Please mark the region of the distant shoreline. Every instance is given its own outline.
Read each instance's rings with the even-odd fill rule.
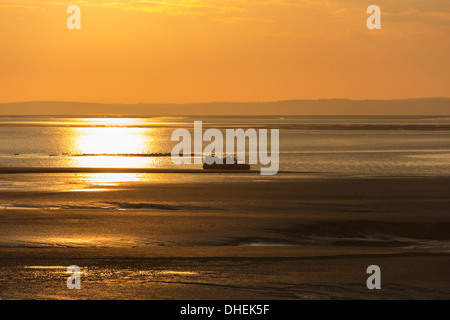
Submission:
[[[100,103],[57,101],[39,101],[4,103],[0,103],[0,115],[46,115],[51,114],[72,115],[75,111],[80,114],[91,115],[97,114],[108,115],[137,115],[160,116],[205,115],[231,115],[235,116],[256,115],[260,116],[273,115],[391,115],[450,115],[450,98],[418,98],[414,99],[368,100],[333,99],[303,100],[290,100],[266,102],[212,102],[179,104],[175,103],[163,103],[129,104],[112,103],[108,104]]]

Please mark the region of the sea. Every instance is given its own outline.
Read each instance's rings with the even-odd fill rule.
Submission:
[[[92,173],[0,175],[0,189],[4,200],[0,204],[5,221],[12,220],[13,227],[1,229],[0,246],[67,246],[67,241],[59,243],[49,236],[42,240],[41,230],[31,234],[21,220],[28,218],[14,213],[26,209],[45,210],[48,214],[58,209],[132,211],[175,211],[255,212],[272,211],[275,215],[285,212],[307,213],[311,211],[332,212],[363,212],[365,216],[331,223],[301,224],[278,238],[244,240],[245,245],[320,244],[341,243],[346,239],[353,244],[377,243],[381,246],[419,246],[447,251],[449,247],[447,231],[450,225],[444,221],[424,224],[401,221],[373,222],[372,217],[377,217],[377,211],[403,213],[403,217],[418,210],[426,215],[432,211],[441,212],[446,203],[446,194],[426,206],[409,198],[399,198],[395,205],[384,201],[379,210],[375,202],[360,203],[353,199],[352,205],[340,203],[316,203],[312,200],[278,199],[273,203],[257,198],[247,199],[243,196],[224,202],[212,195],[208,201],[199,196],[196,203],[176,195],[170,202],[157,202],[165,196],[157,190],[163,188],[175,196],[182,183],[209,182],[216,179],[235,186],[238,181],[253,182],[256,187],[270,179],[304,179],[318,177],[445,177],[450,175],[450,117],[436,116],[256,116],[248,117],[212,116],[149,117],[41,116],[1,116],[0,121],[0,168],[107,168],[184,169],[203,171],[201,164],[187,164],[177,165],[172,162],[170,154],[177,141],[170,139],[175,129],[186,128],[193,134],[194,121],[202,121],[203,129],[216,128],[222,131],[231,128],[279,130],[279,175],[264,177],[257,174],[170,174],[160,175],[129,173],[116,174]],[[135,185],[147,185],[151,182],[155,187],[144,196],[139,195]],[[150,243],[148,229],[136,233],[142,236],[139,243]],[[82,246],[85,242],[78,243],[76,239],[70,241],[70,246]],[[202,245],[216,244],[218,240],[213,237]],[[171,183],[178,184],[175,191],[166,186]],[[169,246],[174,240],[157,240]],[[115,199],[115,194],[124,196],[122,200]],[[221,238],[221,245],[230,244]]]
[[[201,165],[191,164],[176,165],[171,161],[170,153],[177,142],[171,141],[172,132],[178,128],[187,128],[192,134],[194,121],[202,121],[204,130],[208,128],[217,128],[223,131],[228,128],[259,129],[265,128],[270,129],[279,129],[279,171],[337,174],[343,175],[398,176],[441,176],[450,174],[450,117],[412,116],[321,116],[211,117],[198,116],[192,117],[146,117],[134,118],[118,117],[2,116],[0,120],[0,167],[62,167],[135,168],[202,169]],[[203,148],[209,143],[204,141]]]

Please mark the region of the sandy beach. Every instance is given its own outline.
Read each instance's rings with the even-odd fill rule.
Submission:
[[[5,299],[291,299],[450,299],[448,268],[450,264],[450,255],[432,254],[401,250],[365,248],[279,247],[232,247],[182,247],[131,249],[1,249],[2,261],[0,268],[2,276],[0,296]],[[374,263],[382,267],[382,290],[368,290],[366,286],[366,268]],[[68,290],[66,286],[67,275],[64,270],[71,264],[78,264],[82,271],[82,290]]]
[[[411,178],[388,177],[314,177],[298,174],[280,174],[275,180],[249,174],[246,180],[232,175],[203,181],[189,174],[181,181],[172,181],[169,174],[158,173],[155,179],[135,182],[125,181],[107,186],[99,180],[86,186],[83,192],[15,191],[0,191],[0,200],[4,207],[0,212],[0,298],[6,299],[314,299],[448,299],[450,295],[448,270],[450,266],[449,240],[450,218],[448,214],[450,178],[422,177]],[[35,175],[22,174],[2,175],[3,180],[26,182],[37,177],[42,181],[71,181],[65,172]],[[82,290],[71,291],[66,288],[66,270],[69,265],[79,265],[82,270]],[[382,271],[382,290],[367,290],[367,266],[379,265]],[[71,179],[85,179],[72,173]]]

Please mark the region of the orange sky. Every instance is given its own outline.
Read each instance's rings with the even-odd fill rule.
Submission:
[[[113,103],[145,103],[227,101],[270,101],[274,100],[330,98],[373,99],[450,96],[450,0],[376,0],[367,2],[360,0],[177,0],[157,1],[86,0],[82,1],[38,0],[0,0],[0,102],[47,100],[82,101]],[[382,12],[382,30],[368,30],[366,26],[366,8],[372,4],[380,5]],[[72,3],[81,7],[81,30],[68,30],[66,26],[66,9]]]

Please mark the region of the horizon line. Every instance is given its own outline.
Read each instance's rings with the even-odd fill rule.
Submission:
[[[106,105],[110,104],[123,105],[176,105],[199,104],[227,103],[245,104],[258,103],[272,103],[283,102],[306,101],[359,101],[357,102],[366,101],[393,101],[416,100],[434,100],[443,99],[450,100],[450,97],[418,97],[414,98],[404,98],[382,99],[369,98],[363,99],[339,98],[327,98],[305,99],[292,99],[278,100],[256,101],[217,101],[195,102],[139,102],[135,103],[117,102],[98,102],[80,101],[58,100],[30,100],[26,101],[4,102],[0,102],[0,104],[12,104],[35,103],[73,103],[96,104]]]

